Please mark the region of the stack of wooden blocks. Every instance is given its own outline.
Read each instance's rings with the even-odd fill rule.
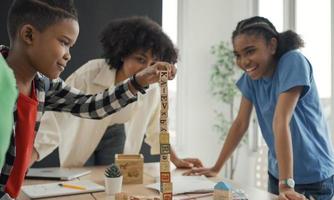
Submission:
[[[168,78],[168,71],[160,71],[160,88],[161,100],[160,123],[160,188],[161,200],[171,200],[172,198],[172,187],[170,167],[170,146],[168,128],[168,88],[167,84]]]
[[[143,155],[141,154],[116,154],[115,157],[115,162],[120,168],[121,172],[123,176],[123,183],[128,184],[142,184],[143,182],[143,166],[144,162]]]

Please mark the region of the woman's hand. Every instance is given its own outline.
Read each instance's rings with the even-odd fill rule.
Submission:
[[[218,172],[220,171],[213,168],[214,167],[210,168],[206,168],[202,167],[200,168],[195,168],[188,171],[184,173],[183,174],[183,175],[188,176],[198,175],[196,176],[204,175],[208,177],[212,177],[217,176]]]
[[[298,193],[293,189],[291,188],[287,188],[285,189],[281,189],[280,192],[278,199],[279,200],[304,200],[307,198],[303,195]]]
[[[177,159],[173,161],[172,161],[174,165],[178,168],[191,168],[195,167],[200,168],[198,167],[203,167],[203,165],[201,161],[199,159],[195,158],[185,158],[183,159]]]
[[[145,68],[139,72],[135,75],[136,80],[140,86],[144,87],[150,84],[155,83],[159,81],[160,76],[159,72],[163,70],[167,70],[168,72],[168,79],[171,80],[175,78],[176,72],[177,71],[174,65],[164,62],[157,62],[152,65]]]

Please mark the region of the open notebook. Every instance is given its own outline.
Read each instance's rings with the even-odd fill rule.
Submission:
[[[198,193],[213,192],[214,188],[214,186],[216,183],[208,179],[204,176],[174,176],[176,177],[172,177],[173,187],[173,195],[179,194],[194,193]],[[160,185],[159,180],[157,183],[146,185],[146,187],[156,190],[160,191]]]
[[[207,197],[212,198],[214,187],[216,183],[210,180],[204,176],[174,176],[176,177],[172,177],[173,189],[173,198],[177,200],[184,200],[202,198]],[[232,190],[233,200],[247,200],[248,198],[246,193],[242,190],[234,188],[232,188]],[[160,191],[160,184],[158,179],[157,183],[146,185],[147,188],[153,189],[159,191]]]
[[[32,185],[24,186],[22,187],[22,191],[29,197],[33,199],[40,198],[51,197],[69,195],[87,193],[93,192],[104,191],[104,187],[93,182],[88,180],[84,180],[82,181],[75,181],[61,182],[44,184]],[[72,186],[75,186],[73,187],[66,187],[58,185],[60,184],[60,183]]]

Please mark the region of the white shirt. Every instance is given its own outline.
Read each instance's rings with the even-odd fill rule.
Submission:
[[[116,123],[125,123],[126,139],[124,149],[124,153],[139,153],[145,133],[146,135],[145,142],[151,146],[151,154],[159,154],[159,125],[160,103],[160,92],[158,84],[152,84],[145,95],[138,93],[138,100],[125,107],[118,112],[101,120],[95,120],[79,118],[68,113],[54,112],[47,112],[43,115],[40,128],[36,136],[34,146],[39,155],[39,161],[49,154],[59,145],[59,149],[60,165],[64,167],[76,167],[83,166],[95,149],[103,136],[107,128]],[[96,59],[88,62],[72,74],[66,81],[67,84],[80,90],[88,94],[94,94],[102,91],[115,85],[116,69],[111,69],[104,59]]]

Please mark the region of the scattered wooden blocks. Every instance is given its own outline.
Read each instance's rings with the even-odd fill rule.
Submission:
[[[123,192],[119,192],[121,193],[116,193],[115,196],[115,200],[128,200],[128,196],[127,193]]]

